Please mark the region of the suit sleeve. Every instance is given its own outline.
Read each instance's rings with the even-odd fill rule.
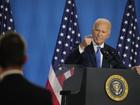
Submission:
[[[65,60],[65,64],[82,64],[82,54],[80,54],[78,46],[75,50],[74,48],[74,51],[67,56]]]

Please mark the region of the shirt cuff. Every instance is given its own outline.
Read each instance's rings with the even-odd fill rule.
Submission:
[[[81,48],[79,44],[79,51],[81,55],[84,51],[85,50]]]

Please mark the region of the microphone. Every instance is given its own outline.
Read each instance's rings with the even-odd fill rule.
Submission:
[[[109,61],[110,61],[110,52],[109,51],[104,49],[105,48],[101,48],[101,51],[105,58]]]
[[[101,51],[103,55],[107,61],[111,68],[113,65],[113,67],[117,65],[120,61],[116,52],[112,51],[111,51],[108,49],[101,48]]]

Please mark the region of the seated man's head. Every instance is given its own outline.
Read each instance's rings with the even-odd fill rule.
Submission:
[[[25,62],[26,61],[25,48],[25,44],[23,40],[19,34],[15,32],[7,32],[3,35],[0,35],[0,67],[4,68],[17,67],[22,67],[22,66]]]

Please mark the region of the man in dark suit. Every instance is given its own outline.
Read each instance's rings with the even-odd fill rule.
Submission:
[[[77,64],[84,65],[90,67],[97,67],[97,65],[100,69],[101,67],[110,68],[126,68],[123,64],[116,50],[110,46],[106,44],[105,45],[105,41],[109,38],[111,30],[111,24],[109,20],[103,18],[98,18],[93,26],[92,31],[92,35],[85,37],[83,40],[80,44],[78,48],[77,48],[66,58],[65,63],[68,64]]]
[[[19,34],[14,32],[8,32],[3,35],[1,35],[0,40],[0,101],[2,105],[8,105],[6,104],[17,105],[52,105],[51,96],[50,92],[45,89],[42,88],[33,84],[27,80],[23,77],[22,68],[23,65],[26,61],[25,44],[23,40]]]

